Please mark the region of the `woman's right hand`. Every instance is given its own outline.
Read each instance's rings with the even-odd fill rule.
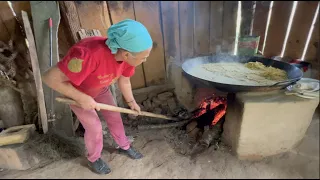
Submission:
[[[87,95],[84,95],[80,97],[77,101],[77,102],[81,107],[82,108],[86,110],[90,110],[97,109],[95,110],[100,111],[100,109],[97,104],[97,103],[92,97]]]

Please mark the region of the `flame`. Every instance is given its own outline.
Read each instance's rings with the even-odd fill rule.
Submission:
[[[209,97],[211,98],[207,98],[202,101],[196,113],[195,113],[193,118],[196,118],[202,115],[208,111],[214,109],[215,113],[215,116],[212,121],[211,125],[214,125],[219,122],[220,119],[225,115],[227,107],[227,99],[223,97]],[[221,106],[218,105],[223,105]]]

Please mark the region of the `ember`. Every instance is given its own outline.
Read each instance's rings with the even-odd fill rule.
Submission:
[[[227,99],[223,97],[209,97],[211,98],[206,98],[206,99],[202,101],[199,107],[195,112],[194,110],[194,114],[193,118],[197,118],[202,117],[201,119],[205,120],[204,121],[210,120],[212,126],[218,123],[221,118],[225,115],[227,106]],[[204,115],[204,117],[201,116]]]

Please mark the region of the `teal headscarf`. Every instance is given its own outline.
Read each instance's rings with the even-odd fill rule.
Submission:
[[[126,50],[130,52],[135,52],[135,53],[144,51],[151,47],[152,47],[153,42],[151,37],[147,29],[139,22],[130,19],[126,19],[113,25],[108,29],[107,34],[108,38],[106,42],[106,44],[109,48],[111,50],[112,54],[116,54],[119,48],[125,49]]]

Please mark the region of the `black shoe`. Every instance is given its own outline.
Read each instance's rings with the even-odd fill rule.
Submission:
[[[127,154],[130,158],[135,159],[140,159],[144,156],[133,148],[131,146],[128,150],[124,150],[120,148],[119,150],[121,154],[122,153]]]
[[[112,171],[111,170],[105,162],[100,158],[94,162],[90,162],[89,160],[88,166],[95,172],[99,174],[108,174]]]

